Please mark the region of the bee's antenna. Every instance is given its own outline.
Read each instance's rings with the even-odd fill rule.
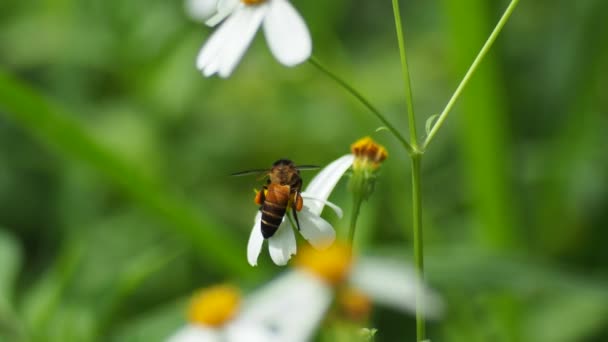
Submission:
[[[320,166],[314,165],[299,165],[295,167],[299,170],[315,170],[320,169]]]
[[[268,172],[268,169],[250,169],[252,170],[247,170],[234,173],[230,174],[230,176],[243,176],[255,174],[259,174]]]

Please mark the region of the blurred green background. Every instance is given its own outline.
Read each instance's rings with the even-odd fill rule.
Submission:
[[[196,288],[222,281],[234,281],[246,288],[257,287],[279,271],[263,251],[258,268],[250,268],[244,251],[256,208],[252,203],[255,177],[228,178],[228,174],[245,169],[267,167],[277,158],[288,157],[302,164],[325,164],[348,151],[350,142],[370,133],[390,150],[374,195],[363,209],[358,235],[361,251],[396,255],[411,261],[411,195],[408,158],[387,131],[373,132],[381,125],[357,102],[308,63],[291,69],[279,65],[271,56],[260,33],[230,79],[203,78],[194,67],[195,55],[211,30],[187,18],[181,1],[30,0],[0,2],[0,341],[160,341],[184,322],[184,301]],[[423,168],[424,213],[428,282],[444,296],[448,310],[442,320],[428,324],[432,341],[608,341],[608,231],[608,164],[606,134],[608,127],[608,26],[605,20],[608,4],[605,0],[557,1],[522,1],[425,157]],[[362,91],[406,134],[405,104],[390,1],[293,1],[312,30],[315,56]],[[424,132],[425,119],[441,110],[508,2],[504,1],[402,1],[419,132]],[[414,317],[379,308],[371,324],[378,329],[377,341],[415,340]],[[343,182],[330,198],[349,212],[350,199]],[[348,223],[330,217],[341,234]]]

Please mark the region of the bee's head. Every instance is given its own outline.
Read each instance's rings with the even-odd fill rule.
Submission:
[[[286,184],[290,184],[294,183],[294,179],[299,179],[299,172],[292,161],[288,159],[278,159],[273,165],[269,174],[269,180],[271,183]]]
[[[294,165],[292,161],[288,159],[279,159],[273,163],[273,167],[284,166],[290,166]]]

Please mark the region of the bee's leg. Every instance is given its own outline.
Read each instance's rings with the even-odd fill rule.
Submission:
[[[295,197],[294,205],[294,209],[298,211],[301,211],[303,206],[303,199],[300,193],[297,193]]]
[[[297,211],[295,207],[293,207],[292,210],[293,216],[295,220],[298,231],[300,231],[300,226],[299,221],[297,215]]]
[[[266,186],[264,186],[260,191],[256,191],[256,195],[254,199],[255,204],[260,205],[260,209],[265,200],[265,193],[267,190]]]

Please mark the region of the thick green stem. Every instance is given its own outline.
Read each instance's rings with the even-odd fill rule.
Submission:
[[[350,93],[358,100],[388,128],[391,133],[395,136],[410,155],[416,151],[399,132],[385,117],[378,109],[374,106],[358,91],[347,82],[332,72],[324,66],[312,55],[308,61],[319,70],[333,80]]]
[[[401,18],[398,0],[392,0],[396,31],[400,54],[405,92],[405,94],[407,105],[411,145],[414,149],[418,149],[417,134],[412,92],[411,81],[407,60],[406,50]]]
[[[430,131],[421,149],[425,150],[430,142],[444,122],[459,96],[460,96],[464,88],[468,83],[474,73],[477,69],[488,52],[506,23],[519,2],[519,0],[512,0],[499,21],[471,65],[460,83],[437,120]]]
[[[423,234],[422,225],[422,204],[421,181],[421,162],[422,154],[416,154],[412,156],[412,202],[413,218],[414,240],[414,251],[415,267],[418,278],[415,295],[416,301],[416,321],[417,341],[425,341],[424,299],[423,284],[424,276]]]

